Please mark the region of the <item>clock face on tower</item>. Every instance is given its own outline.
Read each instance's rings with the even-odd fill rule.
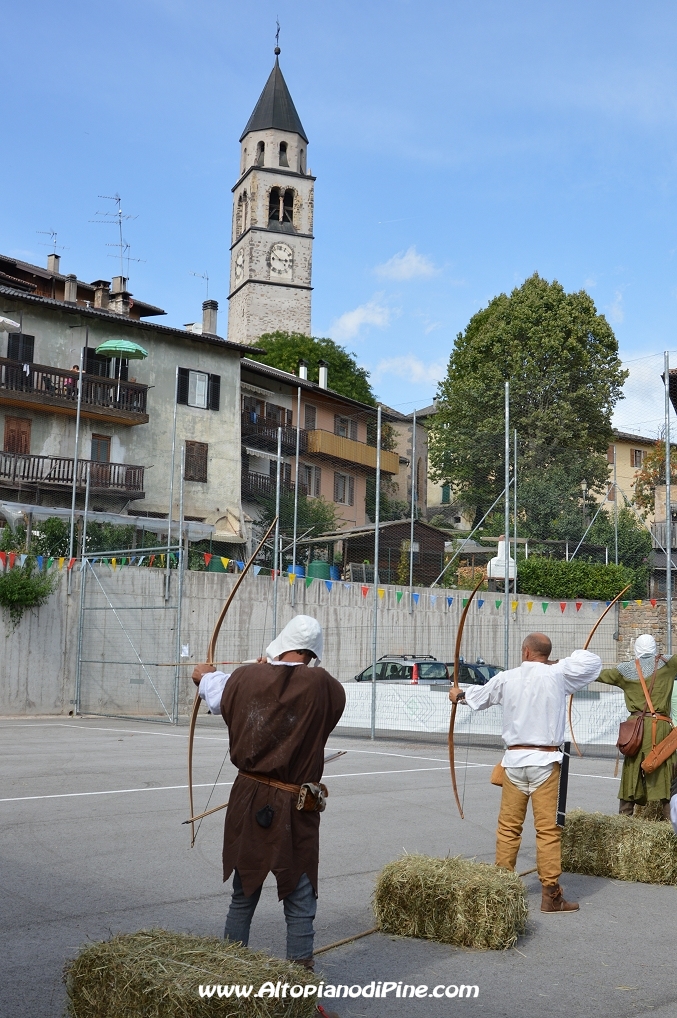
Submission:
[[[243,249],[241,249],[236,256],[234,273],[236,282],[239,283],[242,279],[244,275],[244,268],[245,254]]]
[[[269,258],[271,279],[291,279],[293,266],[293,249],[287,244],[278,242],[271,247]]]

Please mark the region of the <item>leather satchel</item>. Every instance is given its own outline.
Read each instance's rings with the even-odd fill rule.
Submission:
[[[493,785],[503,786],[503,782],[505,771],[503,764],[500,762],[495,765],[491,772],[490,781]]]
[[[642,747],[644,734],[644,720],[649,710],[653,713],[653,707],[650,692],[653,692],[657,669],[657,660],[654,669],[651,686],[651,691],[647,690],[646,685],[639,662],[635,661],[639,678],[648,708],[637,715],[632,715],[625,721],[620,723],[618,740],[616,745],[620,753],[627,757],[635,757]]]
[[[655,746],[641,763],[641,767],[645,774],[653,773],[657,769],[677,751],[677,729],[673,726],[672,730],[668,736]]]

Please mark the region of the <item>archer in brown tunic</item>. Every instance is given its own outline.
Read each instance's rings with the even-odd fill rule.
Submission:
[[[345,693],[341,684],[322,668],[282,662],[245,665],[234,671],[226,683],[221,702],[221,711],[229,731],[231,761],[238,769],[289,784],[318,783],[322,777],[325,744],[345,708]],[[231,791],[225,822],[223,857],[224,882],[237,869],[246,897],[260,887],[270,871],[276,876],[279,900],[288,896],[296,887],[302,875],[306,873],[317,895],[320,813],[299,811],[293,794],[238,775]],[[265,829],[256,819],[256,813],[267,806],[273,807],[272,823]]]

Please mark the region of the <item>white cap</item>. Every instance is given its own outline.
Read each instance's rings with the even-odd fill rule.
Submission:
[[[638,637],[635,642],[634,647],[635,658],[638,658],[646,656],[656,656],[657,650],[657,646],[654,637],[648,634],[643,634]]]
[[[300,651],[307,650],[314,653],[319,663],[323,652],[323,639],[322,628],[315,618],[305,615],[299,615],[292,619],[277,637],[269,645],[266,650],[267,658],[272,661],[289,651]]]

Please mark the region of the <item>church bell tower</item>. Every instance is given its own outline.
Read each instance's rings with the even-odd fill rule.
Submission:
[[[276,46],[274,66],[241,137],[240,176],[234,188],[229,296],[228,339],[234,342],[254,345],[262,334],[278,330],[311,335],[311,283],[314,178],[307,169],[307,138],[279,65],[280,48]]]

